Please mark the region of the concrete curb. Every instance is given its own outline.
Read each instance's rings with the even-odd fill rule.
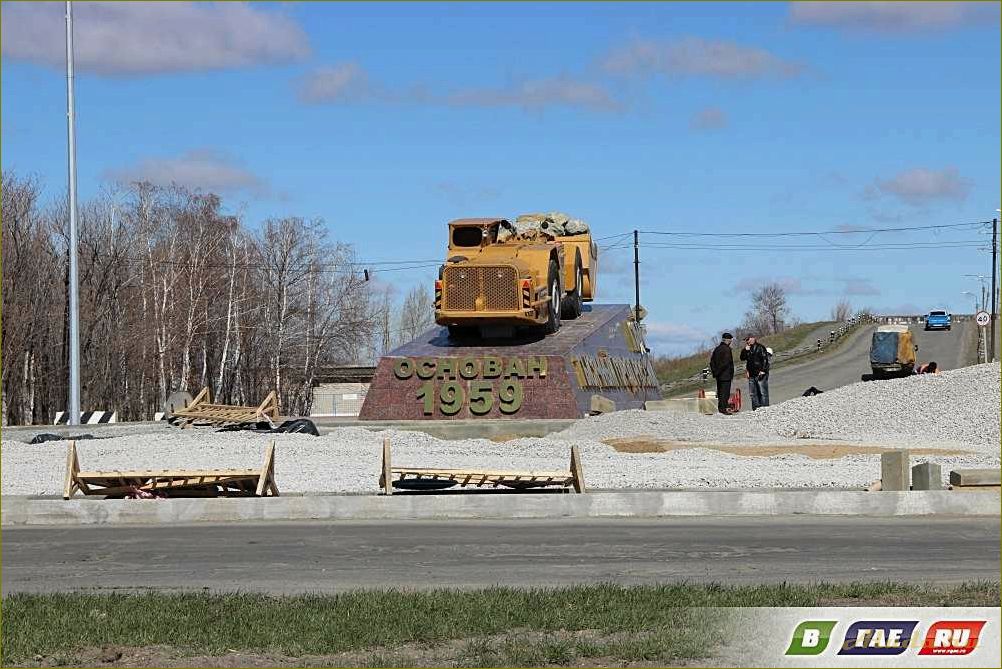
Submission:
[[[581,495],[528,494],[506,495],[477,494],[460,495],[341,496],[337,495],[265,498],[176,499],[161,500],[109,500],[89,499],[57,500],[10,497],[0,498],[0,523],[4,526],[33,525],[131,525],[240,522],[245,521],[354,520],[519,519],[630,517],[839,515],[843,516],[1000,515],[1000,492],[913,491],[909,492],[819,491],[732,491],[660,492],[599,492]]]

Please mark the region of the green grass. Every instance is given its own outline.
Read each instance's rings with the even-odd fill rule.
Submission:
[[[708,364],[712,348],[708,348],[686,356],[660,356],[654,360],[654,367],[659,379],[663,384],[688,378],[701,372]],[[759,339],[763,344],[773,349],[774,354],[793,349],[806,344],[806,337],[818,328],[835,324],[827,322],[814,322],[801,324],[777,334],[765,336]],[[742,342],[734,342],[735,359],[737,359]]]
[[[470,591],[435,590],[426,592],[362,591],[336,595],[309,595],[278,597],[255,594],[16,594],[3,598],[1,662],[5,667],[38,656],[64,658],[76,650],[106,646],[135,647],[160,646],[188,654],[213,655],[238,652],[278,653],[285,656],[324,655],[372,649],[384,655],[403,644],[439,645],[449,642],[463,642],[457,654],[465,663],[486,666],[527,666],[548,663],[571,663],[577,657],[609,656],[625,660],[694,658],[706,655],[713,642],[716,625],[724,615],[707,607],[858,605],[874,604],[910,606],[999,606],[999,582],[979,582],[944,588],[890,583],[746,586],[678,585],[624,587],[610,584],[552,589],[495,588]]]

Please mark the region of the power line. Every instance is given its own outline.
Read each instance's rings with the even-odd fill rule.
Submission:
[[[651,243],[641,244],[641,248],[665,248],[685,250],[752,251],[767,251],[771,252],[794,251],[860,251],[937,249],[960,248],[977,248],[984,247],[984,242],[980,240],[954,240],[950,241],[870,244],[862,246],[816,245],[787,245],[721,244],[712,245],[693,243]]]
[[[639,234],[646,235],[714,237],[777,237],[800,236],[818,236],[875,233],[883,233],[960,228],[991,225],[991,221],[979,221],[975,222],[918,226],[909,226],[889,228],[866,228],[824,231],[753,232],[698,232],[676,231],[641,230]]]

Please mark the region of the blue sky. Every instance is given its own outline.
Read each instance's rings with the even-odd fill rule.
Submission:
[[[589,221],[598,237],[640,230],[713,232],[696,250],[650,246],[670,239],[644,235],[642,292],[656,352],[683,352],[742,320],[751,288],[771,280],[787,286],[795,314],[805,321],[823,318],[840,298],[882,310],[972,309],[964,290],[978,291],[978,283],[962,275],[988,272],[989,256],[976,248],[885,250],[779,250],[777,244],[900,243],[987,239],[976,230],[769,239],[751,242],[732,233],[835,230],[952,224],[990,219],[1000,205],[1000,41],[998,5],[955,3],[253,3],[75,3],[79,187],[85,199],[114,179],[176,180],[217,192],[253,226],[270,216],[323,217],[335,238],[352,243],[367,261],[443,258],[445,222],[451,218],[559,209]],[[2,168],[39,175],[52,198],[65,189],[65,95],[62,3],[2,3]],[[632,301],[631,249],[603,253],[600,302]],[[403,294],[413,285],[433,281],[432,269],[383,275]]]

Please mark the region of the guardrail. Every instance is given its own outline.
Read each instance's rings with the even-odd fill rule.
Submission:
[[[786,361],[807,355],[821,352],[835,344],[842,338],[849,334],[859,326],[871,323],[878,322],[878,317],[865,313],[861,313],[850,318],[831,330],[827,336],[801,346],[774,354],[772,358],[772,364]],[[702,372],[689,377],[660,385],[660,390],[664,393],[709,379],[709,369],[705,368]]]
[[[881,315],[875,317],[875,322],[882,324],[917,324],[924,323],[927,315],[924,314],[920,315]],[[950,314],[953,321],[965,321],[974,319],[974,314]]]

